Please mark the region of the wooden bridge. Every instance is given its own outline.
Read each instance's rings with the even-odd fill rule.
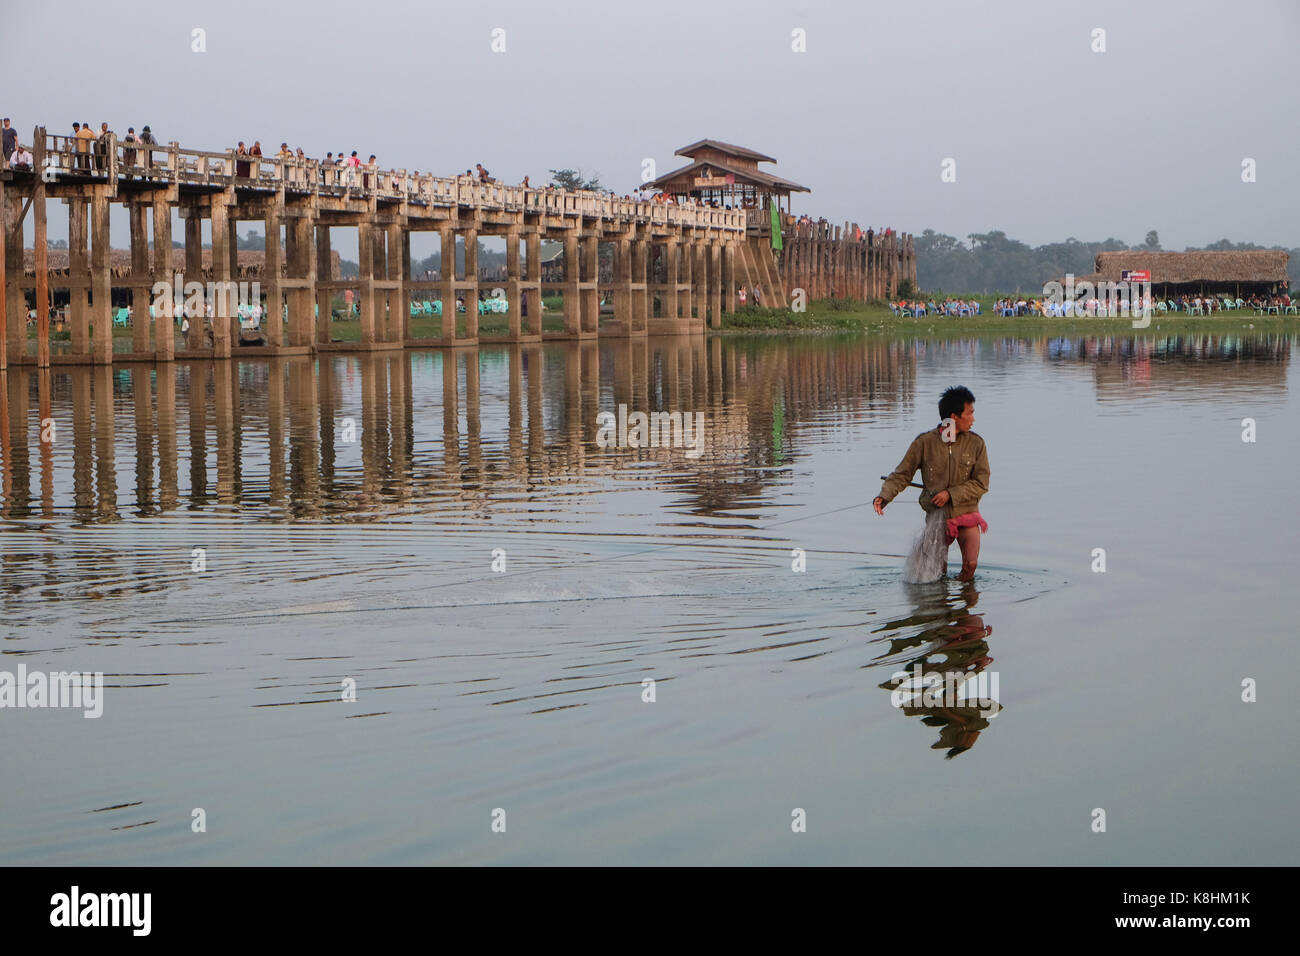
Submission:
[[[107,363],[248,355],[295,355],[327,350],[376,350],[619,336],[701,333],[734,309],[737,286],[761,290],[764,305],[786,301],[786,291],[763,229],[769,228],[766,212],[646,203],[593,192],[527,188],[390,170],[360,169],[308,160],[186,149],[177,144],[124,143],[109,133],[102,143],[49,134],[37,126],[32,139],[32,169],[0,168],[0,262],[1,369],[8,364]],[[177,340],[178,315],[171,296],[153,296],[156,283],[173,283],[173,207],[185,224],[183,282],[237,283],[237,226],[240,221],[262,221],[267,241],[259,291],[267,304],[263,347],[239,348],[239,320],[231,296],[212,296],[213,312],[201,349],[185,348]],[[57,287],[67,290],[71,349],[50,356],[46,200],[60,198],[69,209],[68,271]],[[479,295],[478,238],[504,237],[507,261],[505,292],[505,335],[480,335],[476,303]],[[541,240],[563,242],[563,277],[551,287],[562,294],[564,330],[542,333]],[[411,232],[438,232],[443,268],[437,280],[411,275]],[[331,342],[331,305],[343,290],[356,292],[360,342]],[[110,203],[127,207],[130,237],[130,268],[115,276],[110,260]],[[359,276],[339,279],[332,272],[332,228],[357,229]],[[444,303],[439,337],[417,339],[411,335],[410,302],[432,297]],[[133,316],[130,351],[113,350],[113,290],[130,297]],[[29,278],[24,267],[23,222],[32,214],[35,265]],[[599,282],[599,244],[613,245],[613,281]],[[28,291],[34,292],[37,332],[32,355],[25,322]],[[203,221],[210,221],[210,267],[204,270]],[[464,274],[455,270],[457,236],[464,244]],[[601,318],[600,299],[612,299],[613,315]],[[460,298],[468,305],[460,320],[452,304]]]

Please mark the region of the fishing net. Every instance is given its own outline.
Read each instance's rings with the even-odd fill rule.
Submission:
[[[903,571],[903,580],[908,583],[927,583],[937,581],[946,571],[948,548],[946,537],[946,519],[943,509],[935,509],[927,514],[925,526],[915,539]]]

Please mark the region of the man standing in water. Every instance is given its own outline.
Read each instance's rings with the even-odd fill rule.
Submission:
[[[951,387],[944,392],[939,402],[940,425],[915,437],[900,465],[885,481],[880,494],[873,501],[874,510],[880,516],[888,503],[910,483],[918,468],[922,471],[922,489],[918,503],[926,513],[942,509],[946,518],[946,545],[958,540],[962,556],[961,582],[972,580],[977,567],[981,535],[989,527],[978,511],[980,499],[988,492],[990,472],[984,440],[972,430],[975,396],[966,387]]]

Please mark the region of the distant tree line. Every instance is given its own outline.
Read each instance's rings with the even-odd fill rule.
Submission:
[[[1149,231],[1141,245],[1132,245],[1116,238],[1090,242],[1073,239],[1032,247],[999,231],[968,235],[966,241],[928,229],[914,238],[918,285],[928,293],[978,293],[1041,292],[1044,283],[1070,273],[1081,275],[1093,273],[1096,254],[1100,252],[1135,250],[1162,251],[1157,231]],[[1300,285],[1300,248],[1288,249],[1281,246],[1265,246],[1248,242],[1234,243],[1226,238],[1202,247],[1188,247],[1185,251],[1243,251],[1284,248],[1290,255],[1288,270],[1291,286]]]

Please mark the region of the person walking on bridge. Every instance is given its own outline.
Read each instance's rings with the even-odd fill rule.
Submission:
[[[88,124],[73,123],[73,128],[76,142],[77,164],[77,169],[82,172],[89,172],[91,159],[90,150],[95,137]]]
[[[0,153],[2,153],[4,161],[8,161],[17,148],[17,131],[11,127],[11,119],[6,116],[3,120],[3,128],[0,132]]]
[[[139,143],[149,146],[155,145],[157,141],[152,133],[149,125],[144,125],[139,138]],[[149,169],[152,165],[152,149],[147,148],[142,151],[143,166]]]

